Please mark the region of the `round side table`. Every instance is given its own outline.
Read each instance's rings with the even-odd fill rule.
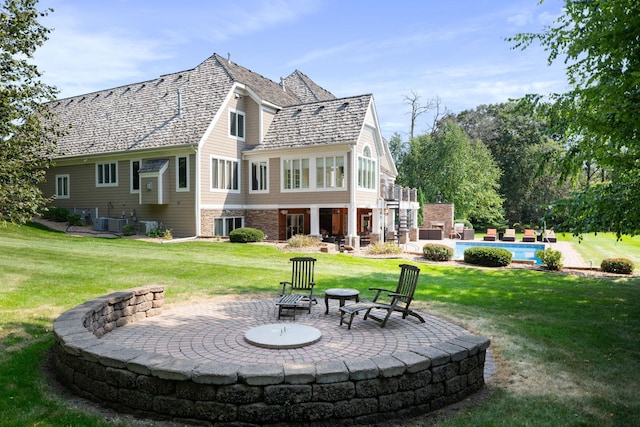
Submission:
[[[359,302],[359,291],[354,289],[346,288],[332,288],[326,290],[324,298],[326,308],[325,315],[328,314],[329,307],[328,303],[329,299],[339,299],[339,306],[342,307],[345,305],[345,300],[355,300],[355,302]]]

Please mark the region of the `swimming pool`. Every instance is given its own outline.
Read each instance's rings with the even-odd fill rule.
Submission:
[[[464,257],[464,251],[471,247],[483,246],[504,248],[512,253],[512,260],[522,260],[533,261],[537,264],[542,264],[541,259],[535,257],[536,250],[545,250],[545,244],[517,243],[510,243],[498,242],[494,243],[484,242],[456,242],[454,254],[454,259],[458,260],[458,259],[462,260]]]

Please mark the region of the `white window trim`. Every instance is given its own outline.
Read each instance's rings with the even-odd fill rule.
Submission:
[[[60,175],[55,175],[55,191],[56,199],[69,199],[70,197],[70,175],[68,174],[58,174]],[[60,189],[58,184],[60,178],[65,179],[66,177],[66,195],[60,195]]]
[[[228,134],[229,138],[235,139],[239,141],[245,141],[246,135],[246,115],[244,111],[243,111],[231,109],[229,111],[229,119]],[[240,114],[243,118],[243,135],[245,136],[240,137],[232,134],[231,131],[232,126],[231,125],[231,113],[235,113],[237,117]],[[236,121],[236,129],[238,128],[237,123],[237,118]]]
[[[269,193],[269,178],[270,174],[269,159],[257,159],[251,160],[249,162],[249,193],[257,194],[262,193]],[[253,164],[259,164],[263,162],[266,163],[266,189],[253,190]]]
[[[210,155],[209,163],[210,171],[209,175],[210,187],[210,192],[231,193],[240,193],[242,188],[242,178],[241,163],[242,163],[239,159],[235,158],[222,156]],[[229,161],[236,162],[237,166],[237,173],[238,189],[222,189],[213,187],[213,172],[211,168],[212,163],[213,159]]]
[[[226,220],[233,219],[233,220],[237,219],[241,219],[241,224],[239,228],[245,227],[244,226],[245,222],[245,218],[242,216],[229,216],[225,217],[215,217],[213,220],[213,235],[216,236],[215,232],[216,228],[215,226],[216,220],[221,220],[222,222],[223,234],[220,236],[229,236],[230,231],[228,229]]]
[[[130,170],[129,168],[130,176],[130,193],[133,194],[137,194],[141,193],[139,188],[137,190],[133,188],[134,182],[134,177],[133,166],[134,162],[138,162],[139,169],[142,165],[142,159],[132,159],[130,162]],[[141,186],[141,183],[139,178],[139,187]]]
[[[110,162],[101,162],[95,164],[95,179],[96,187],[118,187],[118,179],[119,169],[117,161],[112,161]],[[105,183],[99,183],[99,175],[98,173],[100,165],[111,165],[115,163],[115,182]]]
[[[304,192],[315,191],[315,157],[301,157],[296,156],[292,157],[281,158],[281,165],[280,169],[281,173],[281,182],[280,186],[282,192]],[[290,188],[286,188],[285,185],[286,180],[285,177],[285,169],[284,165],[285,161],[294,161],[298,159],[301,163],[304,159],[308,161],[309,174],[308,179],[308,187]]]
[[[322,155],[318,155],[313,158],[313,188],[317,191],[342,191],[346,190],[347,182],[347,155],[344,153],[329,153]],[[317,160],[319,158],[325,159],[329,157],[333,157],[335,163],[335,159],[341,157],[343,160],[343,164],[342,166],[344,170],[343,173],[342,186],[332,186],[328,187],[326,184],[322,187],[317,187],[317,169],[318,171]],[[326,163],[324,167],[326,168]],[[326,172],[325,177],[326,179]]]
[[[362,150],[362,153],[358,155],[356,177],[356,182],[358,190],[363,191],[370,192],[376,192],[379,185],[378,178],[379,180],[379,162],[372,154],[374,151],[367,145],[365,145]],[[372,179],[373,187],[366,187],[361,185],[359,177],[360,175],[360,158],[367,162],[371,162],[373,164]],[[368,148],[370,157],[365,156],[365,152]]]
[[[175,184],[176,192],[190,192],[190,155],[179,155],[175,157],[175,174],[176,180]],[[179,158],[186,158],[186,188],[179,188]]]

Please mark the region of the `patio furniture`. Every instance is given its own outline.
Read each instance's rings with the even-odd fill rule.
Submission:
[[[312,302],[317,304],[317,301],[313,295],[313,289],[315,285],[314,278],[314,267],[316,259],[309,257],[295,257],[290,259],[292,263],[292,274],[291,281],[283,281],[279,284],[283,286],[281,293],[275,304],[278,306],[278,319],[282,316],[283,310],[292,310],[294,321],[297,308],[306,308],[309,314]]]
[[[546,230],[544,240],[545,240],[550,243],[556,243],[557,241],[557,239],[554,230]]]
[[[422,323],[426,322],[420,315],[409,308],[414,296],[420,270],[418,267],[406,264],[400,264],[401,271],[397,286],[395,290],[391,290],[380,288],[369,288],[369,290],[375,290],[376,294],[372,301],[365,301],[340,307],[341,316],[339,325],[343,324],[345,316],[349,314],[348,329],[351,329],[352,322],[355,315],[360,311],[366,310],[363,320],[370,318],[379,322],[381,327],[385,327],[387,321],[392,313],[395,311],[402,313],[403,320],[409,315],[417,318]],[[385,317],[378,317],[370,313],[373,309],[386,311]]]
[[[515,242],[516,237],[515,236],[515,229],[507,229],[505,232],[503,237],[502,240],[506,242]]]
[[[535,242],[536,239],[535,230],[531,229],[525,229],[524,234],[522,240],[524,242]]]
[[[325,315],[328,314],[329,306],[329,299],[339,299],[339,307],[344,307],[346,300],[355,300],[356,303],[359,302],[359,291],[355,289],[345,288],[332,288],[326,290],[324,298],[326,308]]]
[[[497,233],[497,229],[487,229],[486,235],[484,236],[483,240],[486,241],[496,241]]]

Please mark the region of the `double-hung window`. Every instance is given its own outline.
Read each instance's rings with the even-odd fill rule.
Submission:
[[[345,163],[344,156],[328,156],[324,157],[320,157],[316,158],[316,188],[344,188],[345,183],[344,174],[344,165]]]
[[[176,159],[176,170],[177,168],[176,177],[176,191],[189,191],[189,156],[177,156]]]
[[[358,187],[365,189],[376,189],[376,162],[371,157],[371,152],[369,147],[365,147],[363,151],[363,155],[358,157]]]
[[[230,111],[230,127],[229,132],[230,136],[235,137],[241,139],[245,139],[245,117],[244,113],[237,111]]]
[[[287,159],[283,160],[283,187],[288,190],[295,189],[305,189],[309,188],[309,158],[303,159]]]
[[[268,191],[268,163],[265,159],[260,161],[251,161],[251,191],[258,192],[264,192]]]
[[[239,178],[238,163],[236,160],[217,158],[212,158],[211,167],[211,189],[239,191]]]
[[[70,198],[70,192],[69,183],[70,177],[67,173],[63,175],[56,175],[55,180],[55,190],[56,198],[65,199]]]
[[[135,161],[131,161],[131,192],[134,193],[138,193],[140,189],[140,180],[139,171],[141,163],[141,161],[137,160],[133,160]]]
[[[118,184],[117,176],[118,176],[118,166],[117,162],[112,162],[108,163],[100,163],[96,164],[96,186],[117,186]]]

